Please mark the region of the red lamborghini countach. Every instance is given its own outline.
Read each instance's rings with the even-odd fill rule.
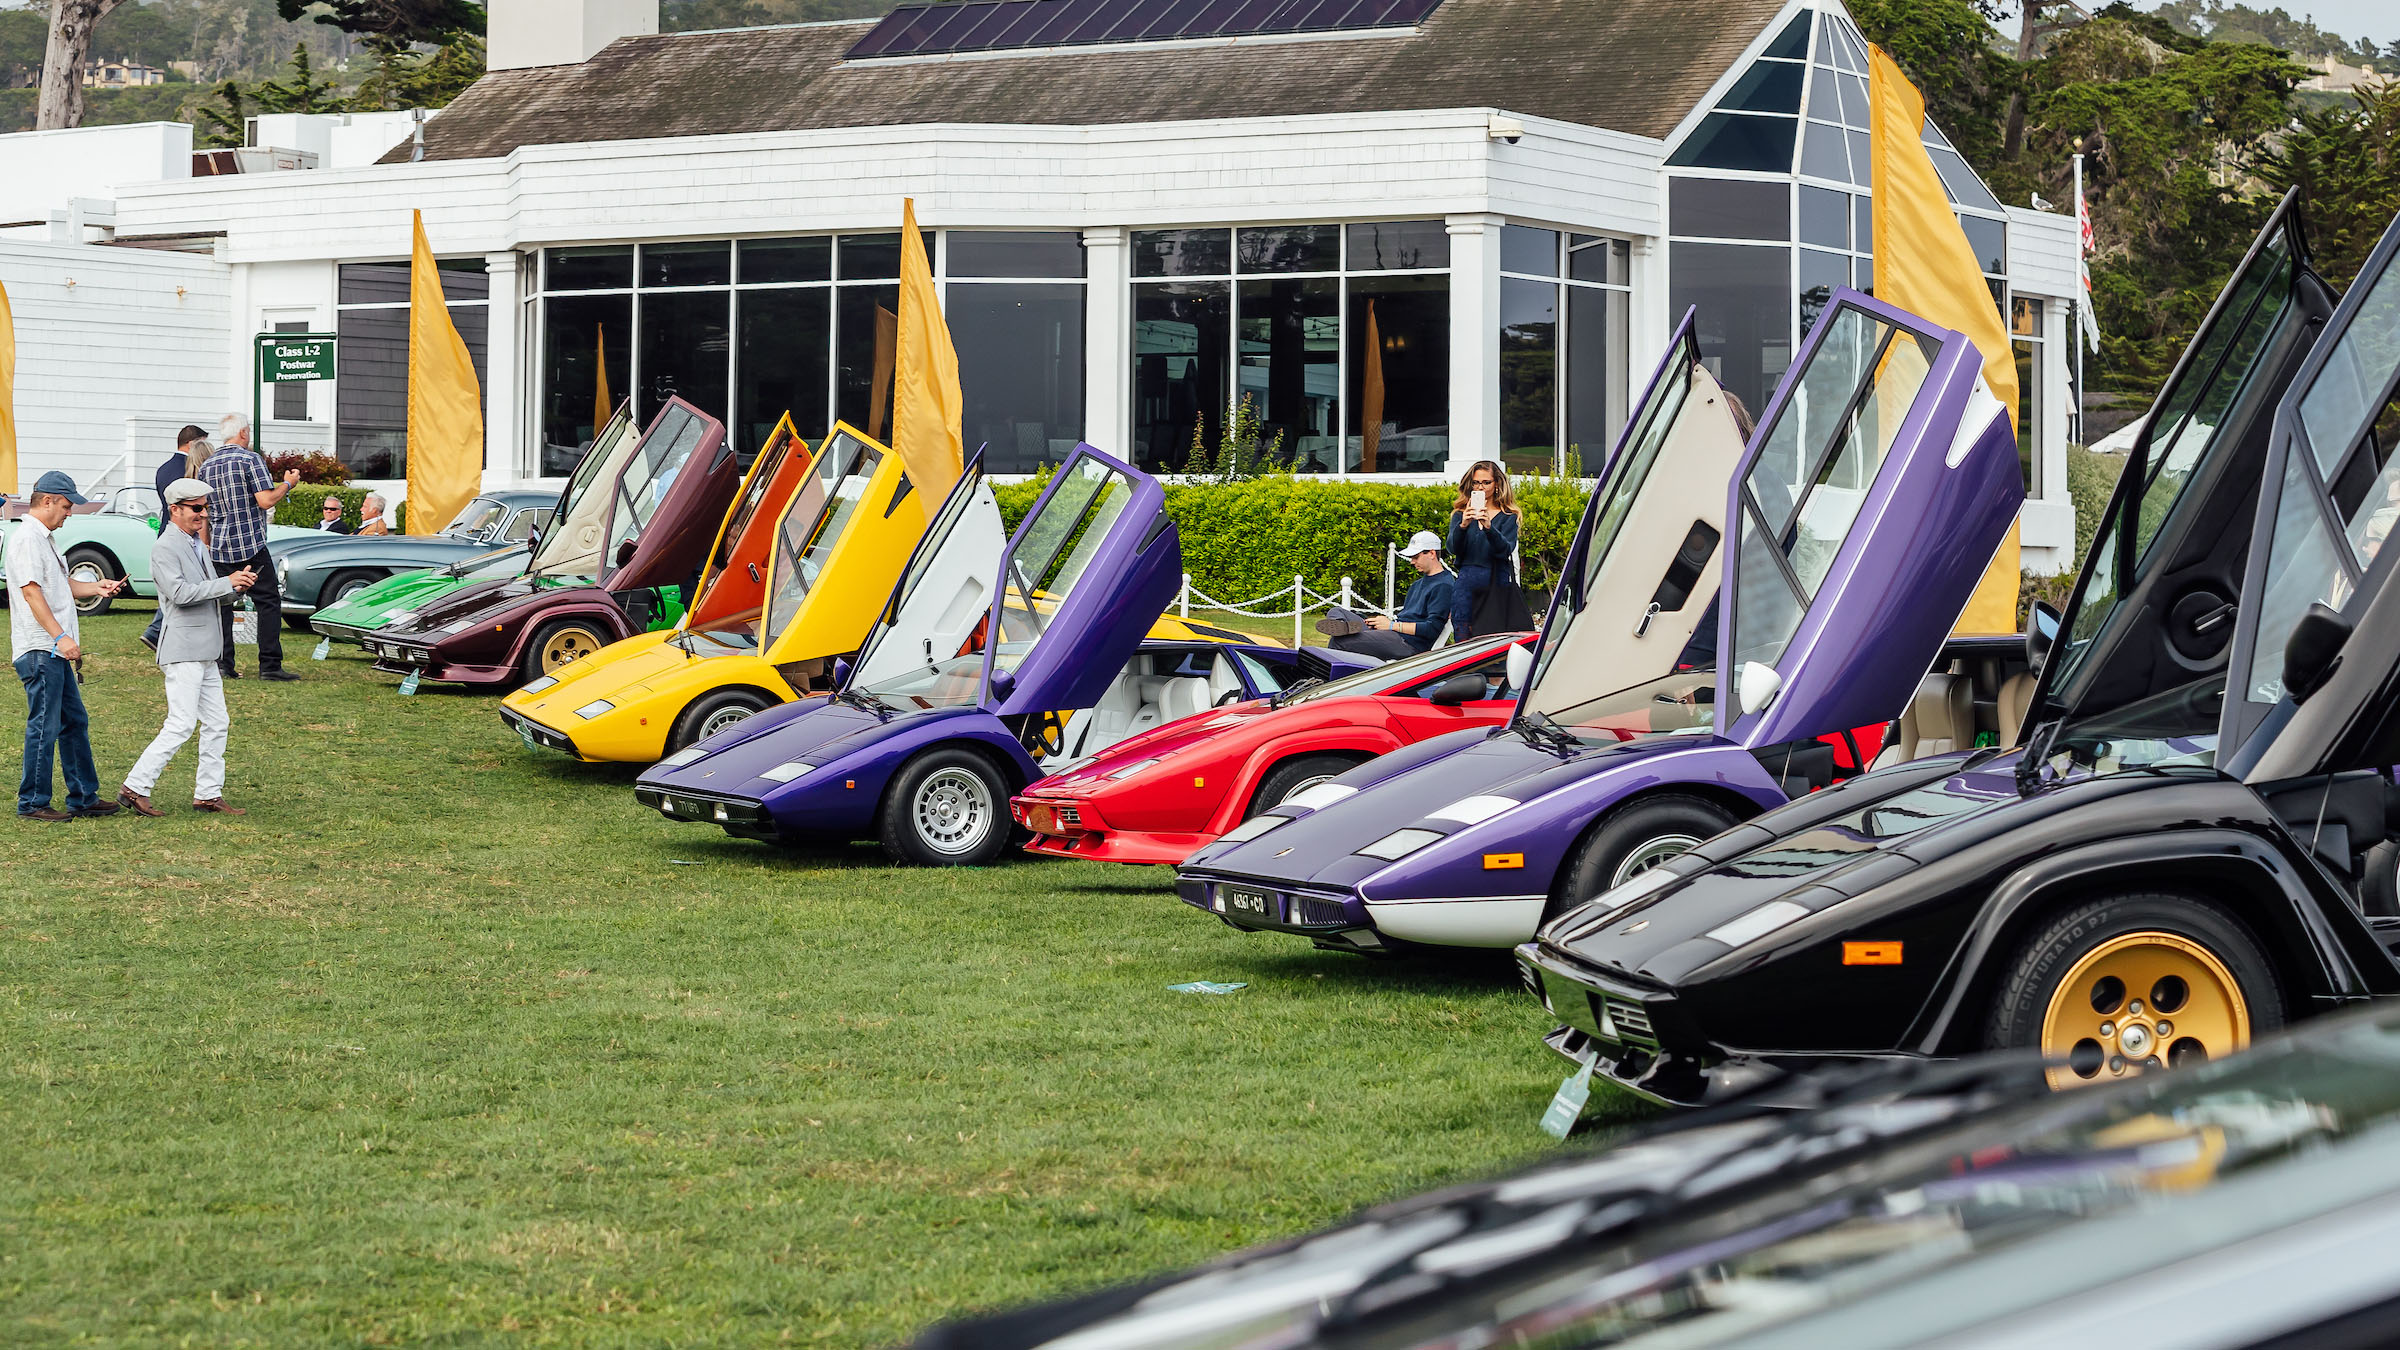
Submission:
[[[1508,653],[1517,646],[1532,647],[1534,633],[1479,637],[1334,680],[1181,717],[1116,742],[1097,755],[1063,764],[1011,800],[1015,821],[1033,834],[1028,850],[1039,855],[1134,864],[1174,864],[1248,817],[1320,785],[1367,759],[1447,733],[1505,722],[1518,694],[1508,683]]]

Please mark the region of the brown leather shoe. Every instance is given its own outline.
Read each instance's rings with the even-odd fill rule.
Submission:
[[[163,817],[163,812],[156,809],[148,797],[140,794],[134,793],[128,788],[121,788],[116,800],[121,807],[139,816],[155,818]]]
[[[95,818],[102,818],[119,814],[124,808],[120,803],[109,801],[95,801],[90,805],[72,810],[71,814],[78,817]]]
[[[246,809],[231,807],[221,798],[194,801],[193,809],[200,812],[233,815],[246,814]]]
[[[20,819],[38,821],[46,823],[60,823],[72,821],[74,817],[70,813],[47,807],[19,812]]]

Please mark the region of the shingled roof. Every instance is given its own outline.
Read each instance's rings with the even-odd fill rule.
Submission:
[[[1412,35],[1152,47],[1080,48],[952,60],[842,61],[875,20],[621,38],[584,63],[487,74],[425,127],[426,159],[495,158],[527,145],[928,123],[1080,125],[1484,106],[1653,137],[1672,129],[1781,8],[1771,0],[1446,0]],[[411,148],[403,143],[384,162],[406,162]]]

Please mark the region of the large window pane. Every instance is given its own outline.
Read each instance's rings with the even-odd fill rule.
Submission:
[[[1084,353],[1084,288],[1078,284],[950,284],[945,295],[945,311],[957,351],[965,402],[963,422],[966,451],[985,444],[986,470],[1003,473],[1031,472],[1043,464],[1061,464],[1082,437]]]
[[[630,295],[547,297],[542,306],[544,316],[540,472],[546,476],[567,475],[616,407],[631,390],[632,301]]]
[[[1783,183],[1677,177],[1669,180],[1669,216],[1672,235],[1717,238],[1782,240],[1789,237],[1789,187]]]
[[[338,310],[335,456],[358,478],[401,478],[406,470],[408,310],[404,309]],[[472,361],[479,387],[488,385],[485,367],[488,313],[486,305],[453,306],[449,312]]]
[[[1339,468],[1339,279],[1244,280],[1240,285],[1238,368],[1238,396],[1248,400],[1260,423],[1260,449],[1304,472]]]
[[[1227,367],[1230,318],[1230,282],[1185,282],[1133,287],[1133,455],[1138,466],[1148,470],[1174,472],[1183,470],[1196,432],[1212,460],[1227,406]]]
[[[1624,420],[1629,296],[1627,292],[1568,286],[1567,365],[1565,384],[1567,455],[1581,474],[1598,473]]]
[[[405,304],[410,300],[411,263],[404,261],[381,263],[343,264],[338,267],[338,303],[345,305],[382,303]],[[488,264],[482,256],[438,259],[436,264],[446,301],[454,302],[489,298]]]
[[[720,292],[647,295],[642,302],[640,320],[641,395],[636,414],[646,423],[670,397],[678,397],[720,420],[727,415],[729,333],[729,294]]]
[[[877,280],[898,278],[900,261],[900,234],[894,233],[840,236],[837,257],[837,276],[844,280]]]
[[[1793,146],[1798,120],[1792,117],[1712,112],[1667,161],[1671,165],[1782,173],[1791,172]]]
[[[1350,428],[1348,466],[1362,472],[1446,472],[1449,458],[1448,402],[1450,345],[1449,282],[1448,276],[1375,276],[1349,281],[1348,376],[1344,416]]]
[[[1084,248],[1079,234],[1060,231],[1032,232],[991,232],[953,231],[946,236],[946,274],[951,277],[1074,278],[1085,276]]]
[[[1441,220],[1360,223],[1347,226],[1348,268],[1353,271],[1448,267],[1449,261],[1448,226]]]
[[[1579,234],[1569,236],[1567,275],[1574,280],[1619,285],[1630,285],[1630,244],[1623,240]]]
[[[1831,253],[1804,247],[1799,253],[1799,272],[1798,279],[1800,331],[1804,337],[1831,302],[1835,291],[1851,283],[1851,260],[1848,255]]]
[[[1503,277],[1501,284],[1501,325],[1499,335],[1501,460],[1513,472],[1552,472],[1557,464],[1556,366],[1558,347],[1558,285]]]
[[[898,286],[842,286],[837,293],[835,416],[888,445],[891,422],[890,404],[897,335]]]
[[[545,293],[566,290],[624,289],[632,286],[634,249],[630,246],[551,248],[545,251],[547,273],[544,286]]]
[[[1848,194],[1814,186],[1804,185],[1799,188],[1799,236],[1803,242],[1838,249],[1850,249],[1851,198]]]
[[[815,446],[827,432],[832,291],[822,288],[745,291],[738,296],[739,351],[735,435],[744,455],[764,445],[778,418],[788,410],[800,435]]]
[[[1553,277],[1558,274],[1559,235],[1556,231],[1508,224],[1501,230],[1501,267],[1503,271],[1521,273],[1536,276]]]
[[[742,240],[739,244],[739,279],[743,284],[823,281],[831,279],[833,240],[827,236],[778,239]]]
[[[1790,248],[1674,242],[1670,254],[1669,314],[1680,317],[1688,307],[1697,306],[1696,334],[1704,363],[1716,379],[1755,414],[1791,360],[1791,252]]]
[[[1231,231],[1224,229],[1179,229],[1133,232],[1131,237],[1132,271],[1135,277],[1225,275],[1231,271]]]
[[[1340,228],[1331,224],[1245,228],[1237,231],[1237,270],[1242,273],[1305,272],[1330,272],[1339,269]]]
[[[641,284],[645,287],[722,286],[731,281],[731,245],[725,240],[712,241],[689,241],[647,244],[641,247]]]

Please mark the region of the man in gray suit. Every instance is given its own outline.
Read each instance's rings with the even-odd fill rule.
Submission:
[[[164,727],[127,774],[117,802],[138,816],[162,816],[149,799],[163,769],[198,728],[200,743],[193,809],[231,815],[246,814],[223,801],[224,757],[229,727],[218,660],[224,650],[218,603],[256,583],[256,572],[246,567],[220,577],[199,535],[207,519],[209,485],[184,477],[170,483],[163,494],[170,521],[154,545],[150,561],[162,620],[156,651],[165,682],[168,709]]]

